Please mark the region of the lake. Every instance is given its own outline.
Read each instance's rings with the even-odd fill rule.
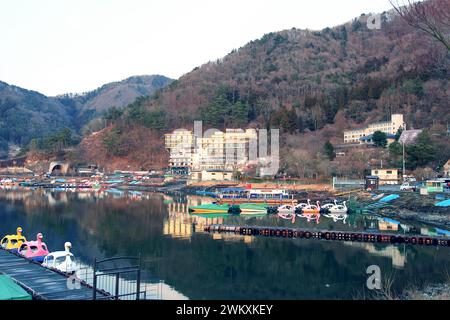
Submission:
[[[27,239],[33,240],[38,232],[42,232],[50,251],[63,250],[64,242],[71,241],[72,251],[82,265],[92,265],[93,260],[117,256],[142,256],[145,269],[152,282],[161,281],[159,298],[164,299],[352,299],[373,298],[374,292],[366,288],[367,268],[372,265],[380,266],[382,279],[393,279],[393,288],[397,293],[413,286],[442,282],[448,280],[446,269],[450,262],[450,248],[366,243],[337,242],[309,239],[290,239],[255,237],[230,234],[210,234],[203,232],[204,226],[212,223],[239,225],[288,226],[318,228],[334,230],[362,230],[382,228],[379,222],[375,217],[349,215],[346,220],[335,221],[321,216],[319,223],[299,218],[294,221],[282,219],[276,215],[249,217],[223,215],[206,217],[189,215],[188,206],[207,202],[211,199],[181,194],[176,196],[154,193],[100,192],[68,192],[39,189],[35,190],[0,190],[0,235],[15,233],[16,227],[21,226]],[[410,225],[411,230],[423,234],[433,229],[422,225]]]

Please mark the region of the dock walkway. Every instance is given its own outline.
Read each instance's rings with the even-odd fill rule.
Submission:
[[[28,292],[32,295],[34,299],[53,300],[93,300],[93,287],[83,282],[79,285],[70,285],[70,281],[68,276],[62,273],[45,268],[38,264],[0,248],[0,272],[11,277],[16,282]],[[101,290],[97,295],[98,298],[109,299],[110,295]]]

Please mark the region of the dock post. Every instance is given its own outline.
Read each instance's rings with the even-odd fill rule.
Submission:
[[[93,271],[93,300],[96,300],[97,283],[96,270],[96,258],[94,258]]]
[[[120,287],[119,279],[120,279],[119,277],[120,273],[118,273],[120,272],[116,273],[115,290],[115,300],[119,300],[119,285]]]
[[[137,282],[136,286],[137,284],[136,300],[139,300],[140,298],[140,281],[141,265],[141,253],[139,253],[139,263],[137,277]]]

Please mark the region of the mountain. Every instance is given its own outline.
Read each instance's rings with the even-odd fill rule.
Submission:
[[[17,145],[22,146],[29,142],[32,138],[45,136],[57,130],[61,130],[65,127],[75,129],[72,122],[73,117],[76,112],[74,108],[62,105],[57,99],[51,98],[34,91],[23,89],[0,81],[0,155],[7,156],[8,145]]]
[[[107,84],[95,90],[81,94],[67,94],[55,97],[49,97],[39,93],[8,84],[0,81],[0,157],[6,157],[11,146],[24,146],[33,138],[40,138],[61,130],[66,127],[77,133],[90,121],[112,107],[122,108],[131,103],[138,97],[152,95],[157,90],[169,84],[173,80],[160,75],[133,76],[122,81]]]
[[[118,130],[114,141],[119,142],[119,148],[111,148],[110,152],[128,147],[120,144],[129,127],[141,126],[159,131],[162,139],[162,133],[180,127],[192,127],[194,120],[203,120],[205,127],[225,128],[230,127],[282,128],[282,142],[286,154],[293,155],[295,150],[299,155],[286,165],[291,166],[299,161],[319,163],[317,156],[326,140],[331,140],[334,144],[343,143],[343,129],[362,126],[373,121],[388,120],[391,113],[404,113],[408,128],[425,128],[450,122],[448,107],[449,95],[450,55],[440,44],[423,33],[404,24],[399,17],[390,12],[382,14],[382,29],[369,29],[366,24],[368,16],[364,15],[342,25],[317,31],[292,29],[267,34],[232,52],[223,58],[205,63],[173,82],[152,98],[139,101],[128,108],[113,124]],[[140,148],[128,152],[135,154],[141,152]]]
[[[67,94],[55,97],[62,103],[67,106],[76,107],[79,111],[77,124],[84,124],[89,120],[100,115],[107,110],[112,107],[122,108],[133,102],[137,98],[143,96],[151,96],[156,91],[170,84],[174,80],[161,75],[145,75],[143,76],[133,76],[121,81],[106,84],[92,91],[81,94]]]

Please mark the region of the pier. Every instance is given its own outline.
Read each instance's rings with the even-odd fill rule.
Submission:
[[[241,235],[246,235],[268,237],[288,238],[311,239],[319,239],[331,241],[369,242],[374,243],[399,244],[419,245],[428,246],[450,246],[450,238],[442,237],[433,237],[417,235],[411,235],[375,232],[323,230],[296,228],[253,226],[214,225],[205,226],[204,231],[210,233],[231,233]]]
[[[47,300],[92,300],[94,291],[93,287],[85,282],[80,280],[75,286],[68,275],[43,267],[39,264],[31,261],[2,249],[0,249],[0,272],[10,277],[18,284],[34,297],[32,299]],[[97,295],[97,299],[113,299],[110,294],[102,290],[96,290]]]

